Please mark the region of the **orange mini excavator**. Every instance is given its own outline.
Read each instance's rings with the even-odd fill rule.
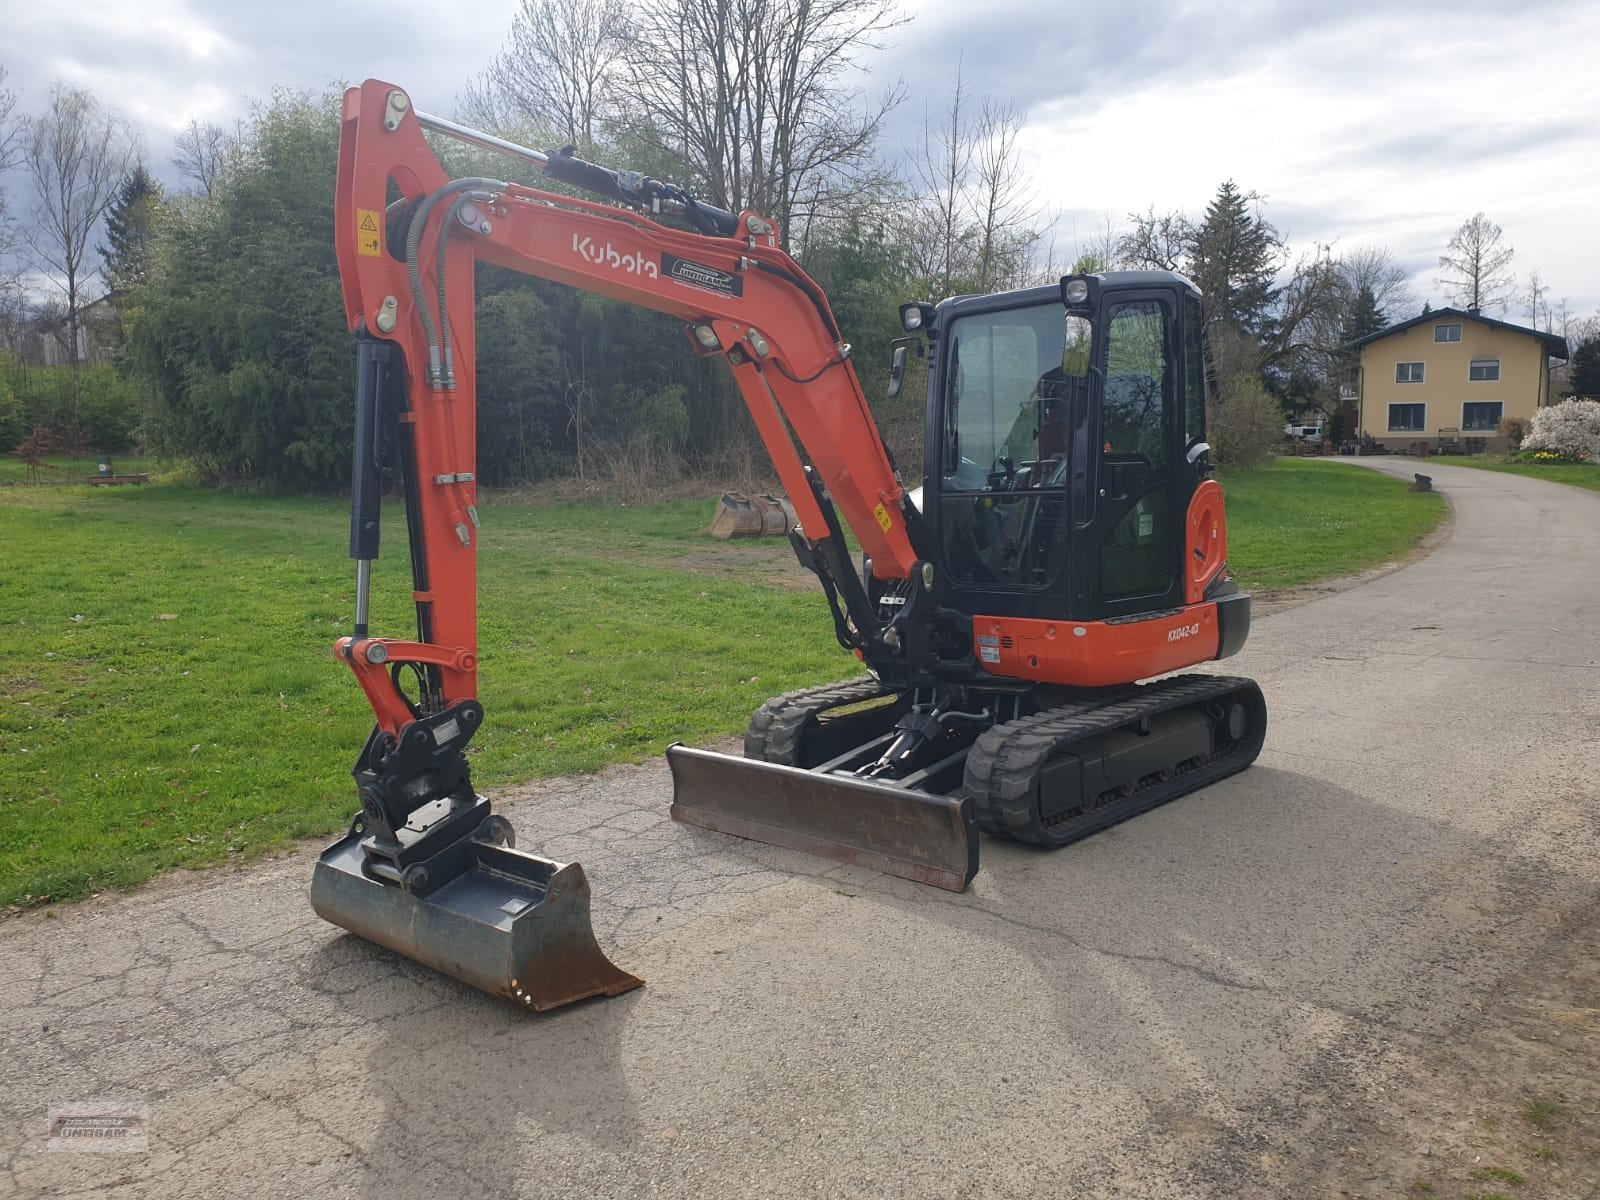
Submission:
[[[889,388],[898,392],[911,352],[928,359],[923,480],[908,493],[884,445],[825,296],[785,252],[770,219],[710,207],[669,183],[515,145],[417,111],[400,88],[372,79],[345,95],[337,188],[336,251],[359,362],[351,554],[358,564],[355,630],[338,644],[378,720],[354,769],[362,811],[316,866],[312,904],[329,921],[534,1010],[639,986],[601,954],[589,925],[589,890],[581,868],[514,849],[510,826],[472,786],[464,749],[486,715],[477,697],[474,268],[479,259],[678,317],[694,354],[725,358],[798,517],[789,540],[826,595],[836,639],[867,668],[863,678],[773,698],[751,718],[742,757],[671,746],[676,820],[855,863],[959,892],[978,870],[979,832],[1057,847],[1245,768],[1261,749],[1267,719],[1261,691],[1248,679],[1172,672],[1237,653],[1249,630],[1250,601],[1227,576],[1223,497],[1204,441],[1206,378],[1199,293],[1181,275],[1156,271],[1071,275],[1048,287],[903,305]],[[417,622],[415,641],[374,637],[367,628],[372,565],[378,555],[380,472],[403,477]],[[447,136],[536,165],[580,197],[489,178],[449,178],[424,133]],[[843,525],[856,535],[863,559],[848,550]]]

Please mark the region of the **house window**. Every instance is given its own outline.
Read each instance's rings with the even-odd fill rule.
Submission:
[[[1390,432],[1422,432],[1425,427],[1425,404],[1417,403],[1415,404],[1392,404],[1388,406],[1389,417],[1388,428]]]
[[[1424,364],[1420,362],[1403,362],[1397,363],[1396,372],[1396,383],[1422,383],[1424,378]]]
[[[1468,402],[1463,404],[1462,430],[1473,432],[1493,432],[1499,428],[1503,413],[1503,402]]]
[[[1460,342],[1462,335],[1462,327],[1458,324],[1441,324],[1434,327],[1434,339],[1436,343]]]
[[[1469,381],[1496,381],[1500,379],[1500,359],[1484,359],[1482,360],[1472,360],[1469,365]]]

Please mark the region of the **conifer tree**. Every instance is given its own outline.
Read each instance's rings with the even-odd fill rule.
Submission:
[[[1600,398],[1600,336],[1582,343],[1573,354],[1569,384],[1574,395],[1589,398]]]
[[[1254,195],[1243,193],[1232,180],[1224,181],[1194,232],[1189,255],[1189,270],[1204,298],[1206,324],[1215,331],[1225,329],[1259,342],[1269,333],[1272,308],[1279,294],[1274,285],[1281,243],[1274,228],[1250,210]]]
[[[160,186],[140,162],[125,177],[105,217],[106,242],[100,248],[104,276],[115,304],[145,280],[155,216],[162,199]]]

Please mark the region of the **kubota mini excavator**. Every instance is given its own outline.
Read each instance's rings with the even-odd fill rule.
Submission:
[[[510,827],[472,787],[464,750],[485,716],[476,694],[474,264],[480,259],[679,317],[694,353],[725,358],[799,519],[789,538],[799,561],[819,578],[840,644],[866,665],[867,677],[771,699],[751,719],[741,757],[671,746],[676,820],[863,865],[959,892],[977,871],[980,831],[1045,846],[1060,846],[1248,766],[1261,748],[1267,719],[1261,691],[1248,679],[1170,673],[1237,652],[1248,634],[1250,601],[1227,576],[1223,498],[1204,441],[1206,383],[1199,293],[1180,275],[1157,271],[1072,275],[1049,287],[904,305],[889,387],[898,390],[911,351],[929,360],[921,497],[902,488],[824,295],[785,252],[764,215],[722,211],[658,180],[516,145],[416,111],[401,88],[371,79],[344,96],[336,208],[336,246],[349,324],[358,342],[358,391],[351,554],[358,564],[355,630],[335,651],[352,668],[378,719],[354,770],[362,811],[317,864],[311,899],[322,917],[485,990],[537,1010],[640,985],[603,956],[589,926],[589,889],[581,868],[514,849]],[[392,466],[403,477],[417,622],[416,641],[375,638],[367,628],[372,564],[378,555],[380,474]],[[486,178],[450,179],[427,144],[425,130],[509,155],[602,202]],[[842,522],[860,541],[860,566],[846,545]]]

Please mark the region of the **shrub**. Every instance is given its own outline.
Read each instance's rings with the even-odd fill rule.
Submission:
[[[1506,417],[1501,422],[1498,428],[1498,432],[1509,439],[1511,451],[1516,451],[1521,447],[1529,431],[1529,423],[1526,419],[1518,417]]]
[[[26,431],[26,424],[22,404],[6,381],[0,377],[0,453],[8,452],[20,444]]]
[[[1253,468],[1270,461],[1281,440],[1284,417],[1279,405],[1266,390],[1259,376],[1243,373],[1225,381],[1207,410],[1207,432],[1214,461],[1221,466],[1236,468]]]
[[[1521,447],[1524,452],[1533,452],[1535,460],[1552,454],[1569,461],[1588,462],[1600,461],[1600,401],[1569,400],[1562,403],[1537,410],[1532,419],[1531,428]]]

